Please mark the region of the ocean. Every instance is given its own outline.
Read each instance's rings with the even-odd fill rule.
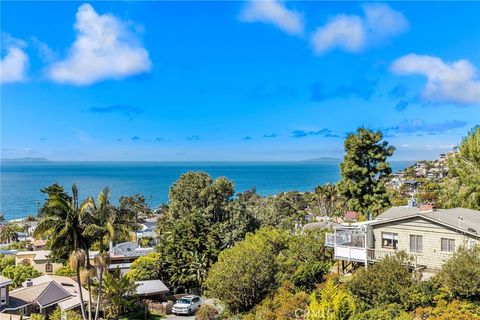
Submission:
[[[235,183],[235,192],[241,192],[256,187],[258,194],[269,195],[285,191],[311,191],[320,184],[337,182],[340,178],[339,161],[331,161],[293,162],[66,162],[44,161],[2,161],[0,167],[0,210],[7,220],[14,219],[36,214],[39,206],[43,204],[45,197],[39,190],[54,183],[62,184],[69,193],[74,182],[77,186],[81,200],[91,195],[95,197],[104,187],[109,186],[111,190],[113,203],[117,203],[119,197],[137,194],[142,194],[153,209],[168,201],[169,186],[182,174],[189,171],[200,171],[208,173],[213,177],[225,176]],[[390,162],[394,171],[402,169],[412,164],[411,160],[403,162]]]

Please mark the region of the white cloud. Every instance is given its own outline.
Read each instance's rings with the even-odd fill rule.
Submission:
[[[259,22],[272,24],[289,34],[294,35],[302,35],[304,28],[303,16],[298,12],[285,7],[282,2],[274,0],[263,0],[261,1],[251,0],[244,8],[240,15],[240,20],[246,22]]]
[[[128,23],[110,14],[99,15],[90,4],[83,4],[78,8],[75,26],[78,35],[70,48],[66,59],[52,64],[48,70],[49,77],[54,81],[79,85],[87,85],[107,79],[121,79],[131,75],[139,74],[151,70],[151,63],[148,52],[141,44],[136,33],[131,31]]]
[[[460,60],[452,62],[443,62],[440,58],[424,55],[408,54],[393,62],[391,69],[394,73],[401,75],[410,75],[419,74],[424,76],[428,79],[426,85],[422,92],[422,97],[427,101],[435,103],[451,103],[468,105],[471,104],[480,104],[480,81],[477,69],[467,60]]]
[[[23,82],[27,80],[27,74],[26,74],[29,63],[29,59],[27,55],[22,48],[26,45],[23,41],[13,38],[9,35],[5,33],[2,33],[2,47],[4,47],[6,51],[6,55],[1,59],[0,64],[0,83],[6,83]]]
[[[324,26],[318,27],[316,31],[312,34],[311,41],[315,53],[322,54],[330,50],[337,49],[354,53],[363,51],[368,47],[376,44],[390,37],[398,35],[408,29],[409,24],[403,14],[394,10],[387,5],[383,4],[367,4],[363,6],[364,16],[339,14],[331,18]]]

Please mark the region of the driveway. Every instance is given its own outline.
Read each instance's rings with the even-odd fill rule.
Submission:
[[[173,320],[193,320],[195,319],[195,315],[190,316],[176,315],[171,314],[166,316],[166,319]]]

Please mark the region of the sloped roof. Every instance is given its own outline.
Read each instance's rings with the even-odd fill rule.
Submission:
[[[6,277],[0,275],[0,286],[4,286],[12,283],[12,280]]]
[[[78,285],[76,281],[69,277],[64,276],[50,275],[42,275],[42,276],[35,278],[31,280],[34,285],[39,285],[45,283],[54,282],[61,286],[65,290],[73,296],[77,296],[79,293],[78,289]],[[88,301],[88,291],[82,287],[82,292],[84,301]]]
[[[10,309],[14,310],[24,306],[32,303],[36,303],[42,307],[46,307],[71,297],[70,293],[68,292],[55,282],[49,282],[13,290],[10,293],[10,305],[6,309]]]
[[[393,221],[401,220],[409,218],[419,217],[445,225],[462,232],[470,234],[477,237],[480,237],[480,211],[470,209],[462,208],[440,209],[436,209],[432,211],[422,212],[416,207],[392,207],[377,217],[375,221],[371,224],[376,225]]]
[[[145,281],[136,281],[135,284],[138,284],[136,291],[137,295],[151,295],[165,293],[169,292],[169,290],[161,280],[147,280]]]

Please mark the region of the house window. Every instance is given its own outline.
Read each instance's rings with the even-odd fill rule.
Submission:
[[[398,241],[398,233],[386,232],[382,232],[382,248],[384,248],[397,249]]]
[[[30,265],[30,260],[28,259],[23,259],[21,262],[22,264],[27,266]]]
[[[441,239],[441,251],[444,252],[454,252],[455,250],[455,241],[454,239],[442,238]]]
[[[423,252],[423,236],[417,235],[410,235],[410,252],[416,252],[420,253]]]
[[[45,272],[49,273],[53,272],[53,265],[50,263],[46,263],[45,266]]]

